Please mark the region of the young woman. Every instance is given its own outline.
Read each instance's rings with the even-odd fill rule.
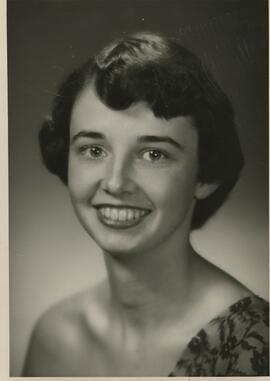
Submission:
[[[268,304],[227,274],[208,262],[195,252],[189,241],[190,231],[201,227],[222,204],[237,181],[243,164],[243,158],[235,126],[233,109],[228,99],[198,58],[174,40],[150,33],[137,33],[112,43],[67,78],[56,96],[51,119],[45,122],[40,132],[40,145],[45,165],[67,185],[74,209],[83,227],[103,251],[108,277],[95,287],[67,299],[53,307],[42,316],[34,329],[24,369],[24,376],[217,376],[268,375]]]

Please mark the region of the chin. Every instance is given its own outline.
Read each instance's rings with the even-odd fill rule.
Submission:
[[[120,257],[132,255],[137,254],[147,249],[146,242],[142,242],[141,237],[138,240],[138,237],[123,236],[123,234],[119,234],[104,232],[104,235],[100,230],[97,235],[92,232],[91,236],[97,244],[103,251],[116,257]]]

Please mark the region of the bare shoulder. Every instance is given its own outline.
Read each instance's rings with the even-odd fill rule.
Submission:
[[[23,376],[48,376],[64,376],[72,373],[82,351],[89,351],[95,335],[95,315],[97,315],[97,311],[101,309],[99,297],[101,287],[99,286],[81,292],[58,303],[46,311],[38,320],[33,330],[31,337],[24,367]]]
[[[199,256],[198,257],[194,266],[194,273],[199,275],[195,281],[196,285],[196,290],[199,290],[198,293],[200,300],[208,304],[209,308],[209,312],[214,314],[220,312],[244,297],[252,295],[252,292],[240,282],[224,271],[203,258]]]

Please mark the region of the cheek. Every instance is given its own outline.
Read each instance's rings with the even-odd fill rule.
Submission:
[[[79,196],[82,191],[84,187],[84,183],[82,179],[81,173],[77,165],[70,158],[68,168],[68,187],[70,195],[73,198],[79,197]]]
[[[193,200],[195,191],[196,179],[194,171],[181,169],[171,171],[167,170],[155,177],[149,178],[145,182],[145,189],[148,189],[148,193],[151,198],[153,203],[157,206],[166,208],[175,212],[176,209],[184,207],[184,208]]]
[[[97,175],[94,170],[89,171],[89,168],[83,166],[78,164],[76,160],[70,159],[68,169],[68,186],[69,192],[72,198],[76,200],[83,200],[88,199],[91,195],[95,186],[96,180]]]

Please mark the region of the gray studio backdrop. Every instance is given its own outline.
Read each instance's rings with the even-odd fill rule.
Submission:
[[[195,233],[192,239],[195,247],[207,258],[234,276],[261,296],[268,298],[268,179],[267,92],[268,46],[267,5],[265,1],[153,0],[114,0],[64,1],[18,0],[8,2],[8,57],[9,113],[10,247],[10,375],[19,377],[31,329],[38,316],[51,304],[94,283],[104,275],[103,261],[99,250],[82,229],[74,216],[65,187],[42,167],[37,141],[37,134],[43,118],[49,112],[52,99],[58,85],[65,75],[114,37],[138,30],[160,31],[181,38],[184,44],[192,49],[204,59],[222,86],[229,94],[234,103],[240,135],[246,158],[246,164],[242,177],[227,203],[207,225],[203,230]]]

